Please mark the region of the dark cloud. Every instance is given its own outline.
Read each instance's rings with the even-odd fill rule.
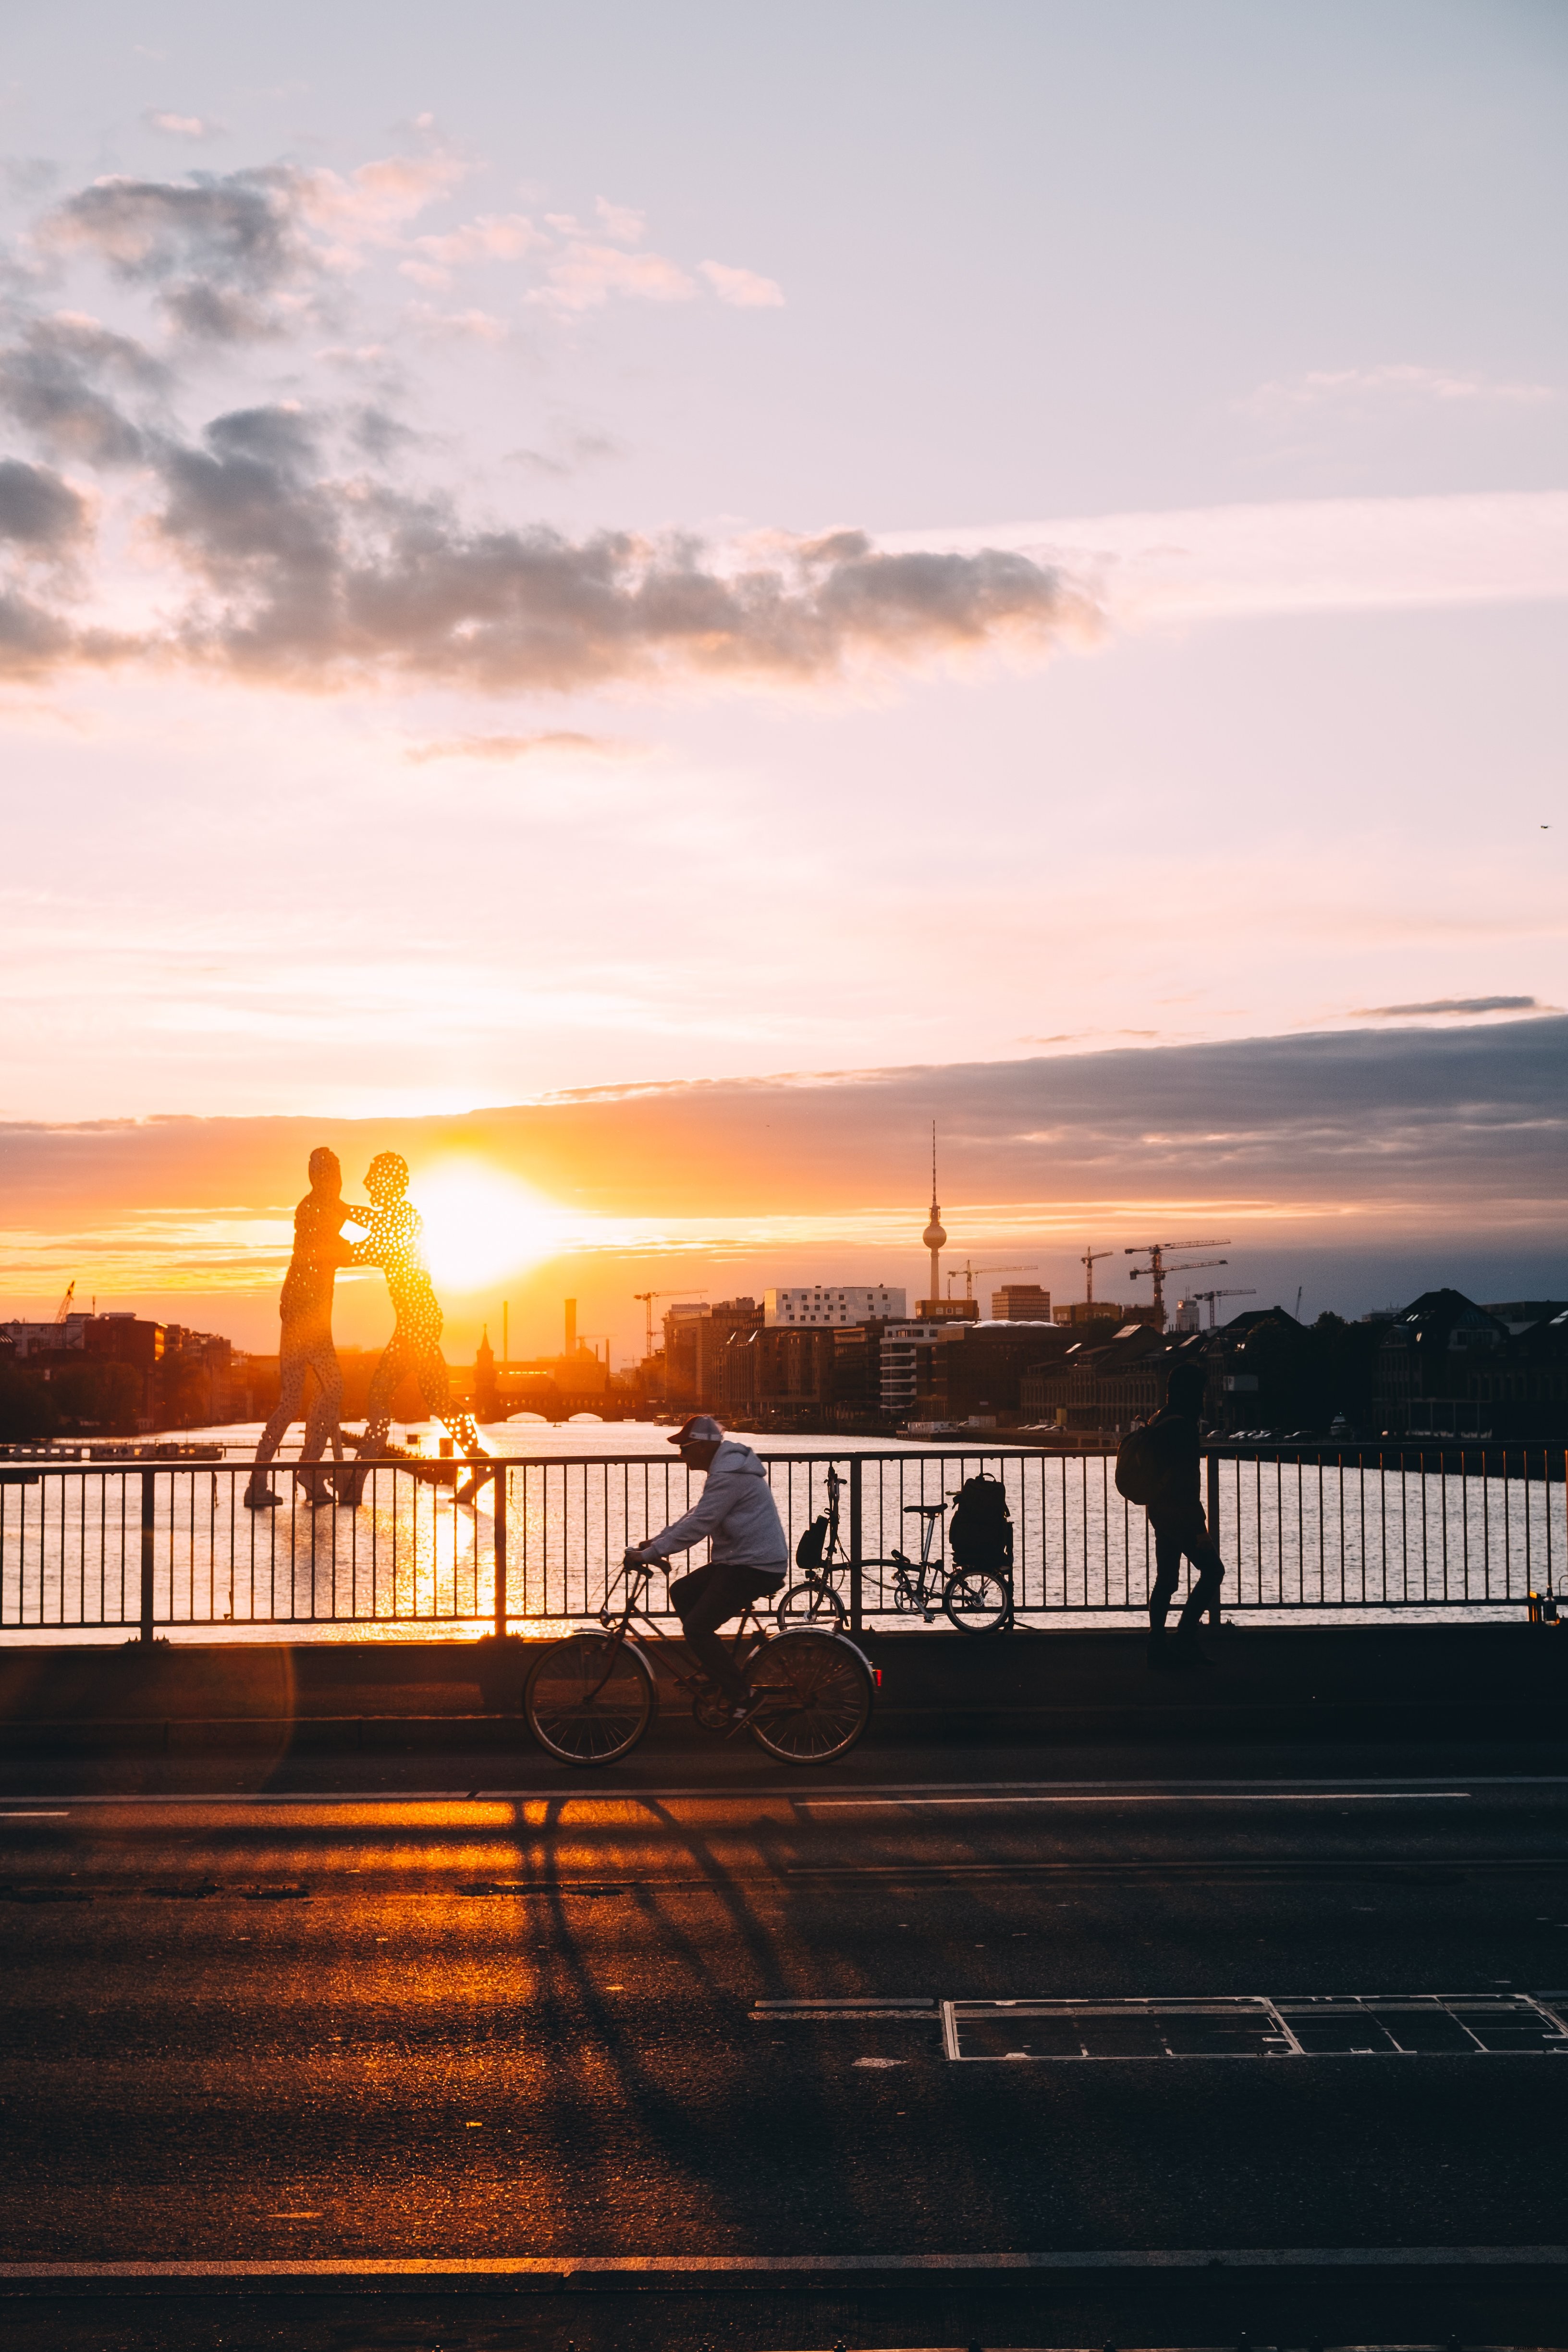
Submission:
[[[1491,1013],[1502,1012],[1551,1011],[1559,1009],[1543,1005],[1532,995],[1496,995],[1434,1000],[1373,1008],[1354,1008],[1358,1018],[1406,1018]]]
[[[0,406],[54,453],[102,467],[138,464],[147,454],[148,435],[121,404],[127,394],[156,394],[168,382],[164,369],[141,343],[75,313],[64,313],[30,321],[16,342],[0,352]]]
[[[551,530],[467,526],[442,499],[405,495],[376,480],[334,478],[322,464],[321,427],[298,413],[268,408],[216,420],[200,446],[165,452],[163,534],[199,583],[177,633],[188,654],[284,682],[317,688],[377,673],[496,689],[574,689],[673,677],[804,683],[828,681],[864,658],[908,663],[1011,639],[1038,645],[1053,637],[1076,609],[1054,575],[1016,553],[879,555],[861,533],[777,545],[769,560],[731,572],[697,541],[606,532],[575,542]]]
[[[372,1149],[396,1148],[416,1162],[458,1148],[483,1153],[585,1211],[676,1218],[817,1213],[910,1202],[911,1248],[924,1220],[931,1118],[938,1121],[942,1201],[952,1203],[1096,1204],[1096,1229],[1126,1241],[1158,1237],[1140,1225],[1216,1204],[1269,1247],[1303,1229],[1344,1247],[1380,1238],[1440,1269],[1451,1236],[1530,1236],[1562,1257],[1562,1202],[1568,1181],[1568,1019],[1539,1018],[1479,1030],[1345,1033],[999,1062],[595,1090],[536,1104],[415,1120],[172,1120],[61,1129],[0,1128],[0,1171],[16,1219],[58,1213],[57,1201],[282,1201],[309,1149],[328,1140],[355,1167]]]
[[[54,554],[62,551],[80,535],[85,520],[85,506],[79,495],[54,472],[14,459],[0,459],[0,538],[33,552]]]
[[[939,1125],[944,1200],[1123,1201],[1285,1200],[1325,1204],[1352,1222],[1394,1204],[1453,1221],[1521,1218],[1558,1232],[1568,1178],[1568,1019],[1543,1017],[1477,1029],[1347,1032],[1171,1047],[1140,1047],[1022,1060],[669,1087],[614,1100],[606,1093],[561,1103],[563,1132],[601,1141],[610,1168],[622,1151],[668,1176],[670,1211],[681,1197],[710,1202],[716,1189],[705,1170],[726,1170],[747,1208],[826,1186],[842,1202],[899,1198],[933,1117]],[[521,1110],[506,1116],[547,1135],[540,1114]]]
[[[177,183],[113,176],[64,198],[38,224],[36,240],[44,250],[92,252],[123,282],[152,285],[173,325],[195,339],[226,341],[251,340],[277,330],[279,321],[267,299],[317,275],[320,262],[300,226],[303,175],[281,164],[222,174],[194,173]]]

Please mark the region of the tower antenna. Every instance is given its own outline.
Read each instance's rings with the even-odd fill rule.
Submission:
[[[939,1312],[942,1297],[940,1260],[941,1252],[948,1238],[941,1222],[941,1213],[937,1197],[936,1143],[936,1123],[932,1121],[931,1171],[931,1198],[930,1220],[922,1236],[923,1245],[930,1251],[931,1267],[931,1285],[929,1296],[933,1312]]]

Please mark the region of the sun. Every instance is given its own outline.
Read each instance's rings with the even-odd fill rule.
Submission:
[[[549,1202],[502,1171],[477,1160],[451,1160],[412,1176],[408,1195],[423,1218],[427,1265],[437,1289],[461,1293],[477,1290],[515,1269],[537,1263],[560,1247],[559,1214]]]

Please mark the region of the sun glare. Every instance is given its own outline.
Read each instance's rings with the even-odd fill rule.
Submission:
[[[549,1202],[508,1175],[478,1160],[446,1161],[427,1171],[415,1171],[408,1194],[423,1218],[427,1261],[437,1291],[468,1292],[479,1288],[514,1269],[536,1263],[559,1246],[557,1213]]]

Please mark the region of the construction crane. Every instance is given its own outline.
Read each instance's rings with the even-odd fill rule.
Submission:
[[[73,1302],[76,1285],[73,1278],[60,1301],[53,1318],[54,1326],[62,1326],[67,1322]]]
[[[1216,1317],[1215,1303],[1218,1299],[1239,1296],[1257,1296],[1256,1288],[1218,1288],[1188,1294],[1195,1301],[1206,1303],[1208,1307],[1208,1329],[1216,1328]]]
[[[1130,1246],[1124,1249],[1123,1255],[1150,1256],[1150,1266],[1131,1269],[1130,1278],[1134,1282],[1142,1276],[1152,1277],[1153,1304],[1157,1327],[1164,1328],[1163,1286],[1166,1275],[1203,1269],[1207,1266],[1226,1265],[1227,1260],[1190,1261],[1182,1265],[1167,1265],[1168,1255],[1195,1247],[1229,1247],[1228,1241],[1198,1240],[1187,1243]]]
[[[1084,1264],[1086,1270],[1086,1305],[1093,1306],[1093,1265],[1099,1260],[1114,1255],[1112,1249],[1096,1253],[1089,1244],[1079,1262]]]
[[[973,1300],[973,1283],[976,1277],[1007,1272],[1036,1270],[1038,1261],[1022,1264],[974,1268],[966,1259],[963,1271],[965,1283],[965,1300]],[[957,1276],[950,1272],[948,1278],[950,1297],[952,1282]]]
[[[634,1294],[635,1298],[646,1306],[646,1336],[645,1357],[651,1357],[654,1352],[652,1303],[656,1298],[668,1297],[672,1299],[706,1297],[706,1289],[694,1293],[664,1293],[654,1291]]]

